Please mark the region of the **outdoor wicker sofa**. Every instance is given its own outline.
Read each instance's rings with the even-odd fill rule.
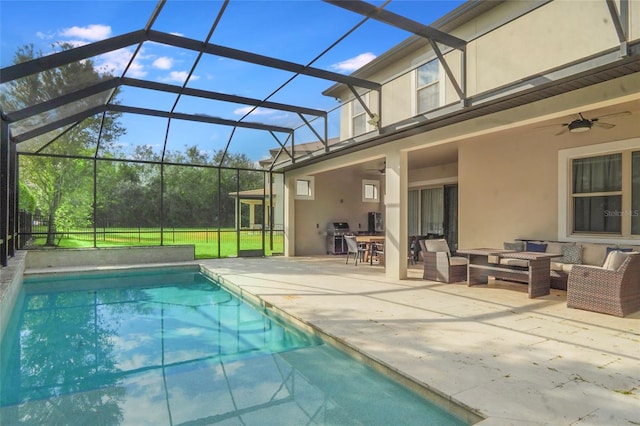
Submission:
[[[559,253],[559,257],[551,259],[550,284],[552,288],[566,291],[569,274],[574,267],[579,265],[598,266],[603,266],[610,252],[616,250],[631,252],[635,252],[640,251],[640,246],[636,245],[619,245],[615,243],[564,242],[549,240],[519,239],[514,242],[504,242],[504,249],[520,251],[524,250],[543,251],[549,253]],[[501,259],[501,263],[507,264],[510,266],[526,266],[526,262],[518,259]]]

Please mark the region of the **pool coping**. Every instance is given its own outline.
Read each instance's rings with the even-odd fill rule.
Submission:
[[[341,338],[336,336],[309,322],[282,309],[261,297],[248,291],[239,285],[201,264],[201,272],[205,275],[221,285],[228,291],[243,300],[251,304],[254,308],[262,310],[265,314],[281,320],[319,338],[324,342],[345,353],[354,359],[370,367],[376,371],[417,394],[426,400],[454,415],[471,425],[487,420],[477,410],[457,401],[453,397],[442,392],[363,351]]]

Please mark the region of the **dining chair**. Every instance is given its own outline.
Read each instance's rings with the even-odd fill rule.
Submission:
[[[355,266],[357,266],[358,260],[363,261],[365,253],[367,250],[366,246],[358,243],[355,236],[349,235],[345,235],[344,237],[347,244],[347,253],[346,264],[353,253],[353,257],[354,255]]]

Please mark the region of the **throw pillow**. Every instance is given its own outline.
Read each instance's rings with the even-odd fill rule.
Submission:
[[[505,250],[510,250],[517,251],[519,252],[524,251],[524,246],[525,246],[524,242],[504,242],[503,245]]]
[[[562,262],[568,264],[582,264],[582,246],[578,245],[571,245],[569,246],[565,246],[561,247],[562,257]]]
[[[536,243],[527,241],[526,244],[526,251],[533,252],[546,252],[547,244],[543,243]]]

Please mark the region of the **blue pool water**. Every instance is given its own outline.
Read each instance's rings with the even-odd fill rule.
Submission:
[[[189,424],[258,425],[460,425],[467,424],[315,337],[268,316],[232,294],[195,269],[157,269],[27,279],[0,347],[0,420],[2,424],[62,424],[79,425],[102,424],[160,425]]]

